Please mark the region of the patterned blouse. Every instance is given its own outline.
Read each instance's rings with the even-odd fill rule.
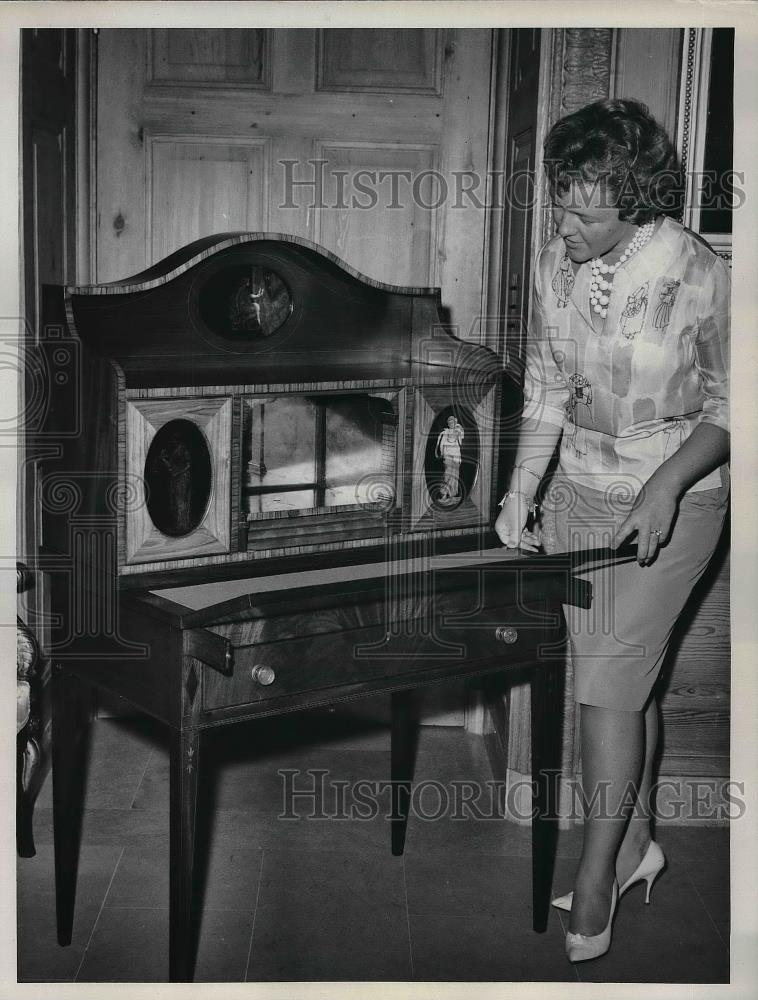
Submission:
[[[730,277],[726,264],[698,236],[666,217],[646,245],[616,271],[605,320],[591,311],[589,300],[590,264],[581,264],[575,276],[561,237],[553,237],[542,249],[537,262],[532,316],[527,344],[524,417],[562,428],[560,471],[594,489],[622,483],[636,493],[661,464],[676,451],[701,421],[728,430],[728,361]],[[721,470],[716,469],[691,486],[690,492],[722,486]]]

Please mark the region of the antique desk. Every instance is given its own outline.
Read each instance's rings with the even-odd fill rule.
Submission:
[[[59,443],[42,476],[44,566],[51,579],[53,623],[53,780],[58,940],[71,941],[84,779],[83,759],[92,689],[114,692],[167,726],[170,734],[170,980],[190,980],[193,968],[196,807],[202,772],[202,735],[210,728],[380,693],[391,696],[392,852],[403,850],[412,773],[407,692],[436,681],[529,669],[532,687],[532,756],[534,772],[533,871],[534,928],[546,928],[554,850],[549,798],[560,752],[562,601],[589,602],[588,585],[572,577],[568,558],[526,557],[499,548],[493,529],[502,372],[489,350],[456,339],[442,326],[438,291],[380,286],[305,241],[266,234],[233,234],[200,240],[136,277],[108,285],[46,290],[46,356],[54,388],[46,424]]]

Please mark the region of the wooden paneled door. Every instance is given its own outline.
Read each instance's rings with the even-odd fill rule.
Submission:
[[[192,240],[218,231],[247,230],[297,234],[325,247],[367,275],[392,284],[442,287],[442,299],[462,337],[478,341],[486,292],[485,195],[489,157],[494,31],[475,29],[233,29],[112,29],[99,32],[97,196],[97,278],[102,282],[133,274]]]

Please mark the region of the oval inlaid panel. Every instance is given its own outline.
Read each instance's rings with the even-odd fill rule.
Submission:
[[[147,453],[144,472],[147,510],[156,528],[164,534],[173,537],[181,537],[194,531],[202,521],[206,511],[212,488],[212,469],[209,449],[205,436],[196,424],[186,419],[175,419],[164,424],[157,432]]]
[[[198,306],[200,316],[209,329],[217,335],[235,341],[255,340],[271,336],[281,328],[291,314],[293,306],[292,296],[288,286],[276,272],[256,264],[237,264],[220,271],[208,280],[199,295]]]
[[[433,507],[438,510],[453,510],[460,506],[470,493],[478,475],[480,450],[479,436],[474,418],[466,408],[459,406],[448,406],[439,413],[432,424],[427,439],[424,466],[426,485]]]

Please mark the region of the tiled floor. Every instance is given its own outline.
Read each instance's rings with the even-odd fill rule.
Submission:
[[[643,905],[643,886],[632,888],[618,907],[612,951],[599,960],[573,967],[562,954],[566,914],[553,910],[545,935],[531,932],[529,829],[498,819],[411,818],[404,858],[390,856],[388,825],[382,814],[370,819],[350,818],[350,796],[341,817],[333,782],[384,781],[390,768],[387,728],[349,725],[338,729],[294,715],[288,733],[272,722],[214,732],[207,748],[207,778],[208,858],[195,979],[207,981],[506,981],[727,982],[729,977],[728,830],[662,826],[656,834],[670,862],[655,886],[650,907]],[[35,815],[36,857],[18,861],[19,938],[19,981],[164,981],[167,977],[168,908],[168,754],[163,732],[144,721],[100,720],[94,726],[73,942],[60,948],[55,937],[50,779],[42,789]],[[455,779],[489,780],[492,776],[481,740],[449,727],[422,727],[415,776],[428,784],[421,808],[432,814]],[[325,769],[326,790],[315,818],[306,818],[314,799],[294,799],[293,818],[283,819],[283,769],[296,770],[295,788],[309,787],[305,769]],[[554,886],[562,892],[570,887],[582,836],[577,828],[561,834]]]

